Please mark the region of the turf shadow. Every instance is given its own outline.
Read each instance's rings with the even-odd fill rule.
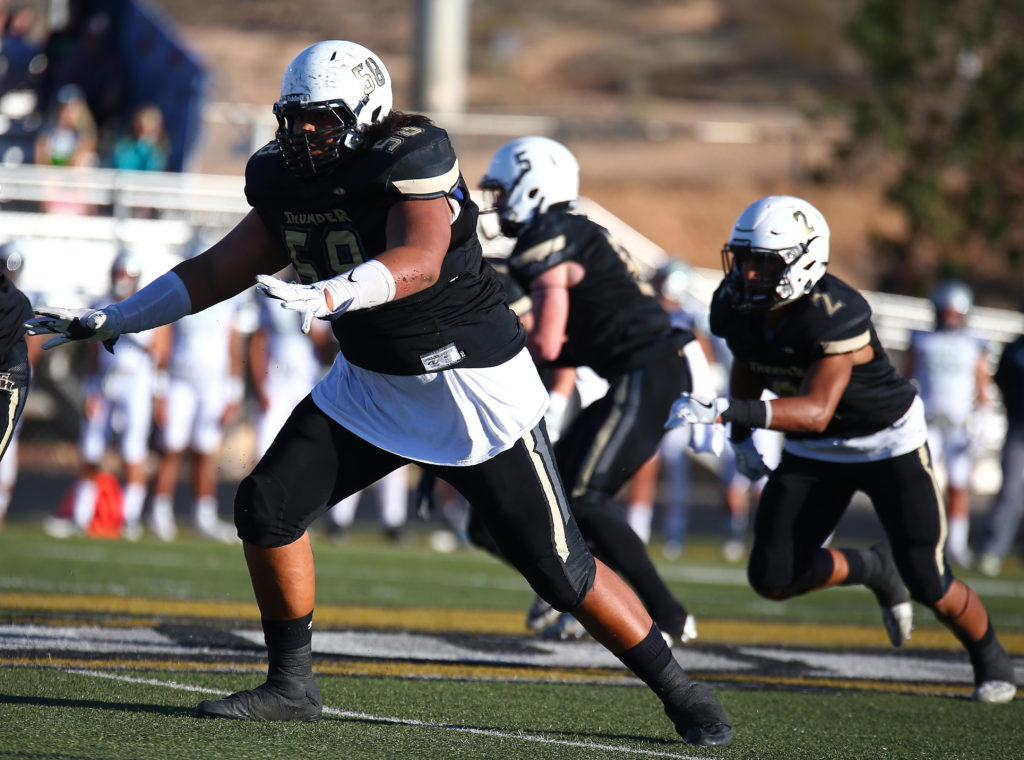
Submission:
[[[84,709],[99,709],[123,712],[131,712],[150,713],[178,717],[194,717],[194,708],[149,704],[114,702],[95,700],[67,699],[43,697],[34,697],[4,694],[0,693],[0,704],[14,704],[32,705],[40,707],[64,707]]]
[[[400,727],[421,728],[425,727],[441,729],[489,732],[504,735],[529,734],[541,737],[555,737],[591,741],[612,740],[630,742],[642,742],[657,745],[676,746],[683,742],[679,737],[667,739],[645,735],[607,732],[559,731],[548,728],[533,730],[521,727],[491,726],[448,723],[435,723],[430,721],[416,722],[407,722],[366,717],[323,714],[323,721],[337,721],[370,725],[384,725],[392,727]]]

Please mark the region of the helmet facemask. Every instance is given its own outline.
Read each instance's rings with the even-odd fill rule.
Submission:
[[[484,194],[485,206],[481,213],[497,213],[501,234],[507,237],[517,238],[526,222],[516,219],[515,210],[509,204],[510,193],[525,173],[525,170],[515,181],[509,189],[504,188],[498,180],[491,178],[485,178],[481,184],[481,189]],[[534,188],[531,193],[531,197],[535,197],[539,193],[539,188]]]
[[[741,241],[728,242],[722,249],[723,269],[740,298],[738,307],[750,310],[770,310],[796,299],[805,294],[819,278],[811,278],[805,268],[814,267],[819,263],[810,258],[804,259],[813,240],[796,246],[778,250],[755,248]]]
[[[328,174],[346,159],[350,148],[354,148],[362,141],[358,131],[358,119],[344,101],[338,101],[309,104],[294,104],[278,101],[273,108],[278,122],[276,138],[286,165],[291,172],[301,179],[312,179]],[[311,131],[301,129],[297,126],[305,123],[325,125]]]

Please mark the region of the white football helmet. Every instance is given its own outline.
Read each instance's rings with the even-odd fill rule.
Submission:
[[[355,149],[363,143],[362,133],[367,126],[384,118],[392,110],[391,78],[380,58],[362,45],[347,41],[331,40],[313,44],[298,54],[283,75],[280,98],[273,107],[279,126],[275,135],[288,168],[298,176],[308,178],[324,175],[344,159],[342,148]],[[317,128],[313,131],[298,131],[295,126],[310,122]]]
[[[661,298],[670,302],[680,305],[687,303],[690,299],[689,289],[693,283],[693,273],[691,267],[685,262],[678,260],[672,260],[661,266],[654,274],[652,282]]]
[[[138,288],[142,271],[141,260],[137,253],[124,247],[118,253],[113,260],[110,273],[111,289],[115,297],[122,300],[135,292]]]
[[[544,213],[554,205],[565,204],[571,208],[578,199],[579,185],[579,165],[572,153],[563,145],[546,137],[528,136],[506,143],[494,155],[480,185],[483,190],[493,195],[491,207],[484,211],[497,211],[502,233],[509,237],[516,237],[520,230],[537,215]]]
[[[723,265],[727,279],[733,289],[737,307],[764,310],[777,308],[796,300],[808,293],[826,272],[829,255],[829,227],[822,214],[808,202],[792,196],[769,196],[752,203],[736,220],[729,240],[722,249]]]
[[[949,280],[941,283],[932,291],[931,298],[934,307],[937,326],[941,328],[961,326],[973,307],[973,295],[971,290],[965,283],[955,280]]]
[[[24,262],[24,255],[21,246],[18,242],[12,240],[0,246],[0,270],[9,277],[12,281],[16,281]]]

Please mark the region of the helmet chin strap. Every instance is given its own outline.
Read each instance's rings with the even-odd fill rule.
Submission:
[[[352,114],[355,118],[355,123],[351,129],[347,132],[343,142],[346,148],[353,150],[359,147],[363,142],[363,137],[360,133],[359,115],[363,109],[369,102],[369,95],[365,94],[359,101],[354,109],[351,109]]]

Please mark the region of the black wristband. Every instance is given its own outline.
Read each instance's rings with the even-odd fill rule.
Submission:
[[[722,421],[753,428],[764,428],[767,424],[767,407],[766,402],[759,400],[742,399],[740,400],[730,400],[729,406],[721,415]]]

